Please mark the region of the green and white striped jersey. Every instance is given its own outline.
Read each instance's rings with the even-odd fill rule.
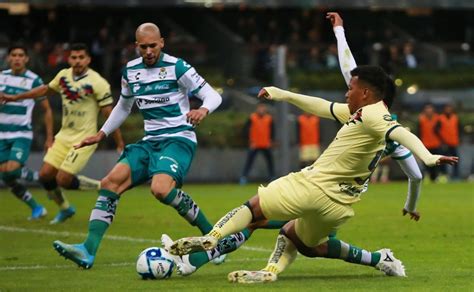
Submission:
[[[35,104],[35,100],[31,99],[19,100],[21,101],[10,102],[0,105],[0,140],[20,138],[25,138],[32,139],[33,135],[32,130],[32,112]],[[17,94],[28,91],[43,84],[42,79],[36,74],[29,70],[26,70],[22,75],[13,75],[11,69],[0,72],[0,91],[6,94],[16,95]],[[46,97],[36,98],[36,101],[42,100]]]
[[[161,52],[160,57],[156,64],[150,67],[145,65],[141,57],[128,62],[122,76],[122,84],[121,97],[126,99],[134,98],[135,102],[144,118],[144,124],[145,136],[142,140],[156,140],[171,137],[177,137],[189,139],[195,143],[197,142],[195,133],[192,125],[187,122],[186,114],[190,111],[189,93],[196,94],[208,83],[198,74],[194,68],[183,60]]]

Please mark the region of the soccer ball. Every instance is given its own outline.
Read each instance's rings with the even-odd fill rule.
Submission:
[[[151,247],[142,251],[139,255],[137,261],[136,268],[137,272],[141,277],[143,279],[165,279],[170,277],[173,271],[175,265],[171,255],[165,250],[161,248],[157,247]]]

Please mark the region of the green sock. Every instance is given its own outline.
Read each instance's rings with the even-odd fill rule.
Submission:
[[[101,189],[95,206],[91,213],[89,224],[88,236],[83,244],[91,255],[95,256],[101,241],[105,233],[109,226],[112,222],[115,216],[116,209],[120,196],[117,194],[108,190]]]
[[[176,209],[179,214],[192,225],[198,227],[202,233],[202,234],[206,234],[212,230],[212,225],[211,225],[202,211],[189,195],[179,189],[173,188],[170,192],[161,202],[167,205],[169,205]]]
[[[10,188],[12,192],[16,197],[24,202],[32,209],[33,209],[39,205],[33,197],[32,195],[23,184],[18,183],[16,180],[12,181],[5,182]]]
[[[327,242],[328,246],[328,251],[327,258],[337,258],[342,259],[347,262],[358,264],[374,266],[379,262],[381,255],[377,252],[370,252],[366,250],[350,245],[331,236]]]
[[[267,224],[264,226],[260,228],[264,229],[279,229],[283,227],[288,221],[269,220],[268,220]]]
[[[239,248],[243,243],[249,239],[251,232],[246,228],[240,232],[230,235],[224,238],[219,241],[217,247],[209,251],[203,252],[199,252],[193,253],[189,255],[189,262],[198,269],[199,268],[210,261],[224,254],[227,254],[232,252]]]

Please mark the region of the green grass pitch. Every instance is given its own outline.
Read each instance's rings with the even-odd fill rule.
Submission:
[[[287,291],[308,290],[352,290],[469,291],[474,291],[474,184],[462,183],[424,186],[419,207],[422,217],[418,223],[401,216],[406,192],[406,184],[401,182],[384,185],[372,185],[359,204],[354,205],[356,216],[342,227],[338,235],[340,239],[371,251],[388,246],[406,266],[408,278],[388,277],[370,267],[349,264],[339,260],[309,259],[299,256],[292,266],[280,276],[277,282],[269,284],[244,286],[226,282],[227,273],[237,269],[258,269],[264,266],[273,246],[278,230],[263,230],[256,232],[244,247],[230,255],[224,265],[216,266],[209,264],[190,277],[174,275],[169,280],[141,281],[135,271],[135,260],[140,251],[151,246],[158,246],[161,233],[167,233],[173,238],[199,234],[197,230],[190,226],[169,207],[162,205],[151,196],[148,188],[142,187],[131,190],[123,196],[118,206],[116,217],[99,250],[94,267],[90,270],[81,270],[72,263],[58,256],[52,247],[52,242],[57,239],[70,243],[82,242],[87,231],[89,214],[96,201],[97,192],[67,192],[70,200],[77,208],[77,214],[64,224],[57,226],[47,225],[58,210],[41,189],[32,189],[36,199],[47,207],[49,213],[46,219],[34,222],[26,221],[30,210],[5,189],[0,190],[0,291],[28,290],[33,291],[103,291],[146,290],[157,289],[190,291],[269,290]],[[214,222],[232,208],[238,206],[256,192],[257,185],[240,186],[236,185],[186,185],[184,189],[198,202],[210,220]]]

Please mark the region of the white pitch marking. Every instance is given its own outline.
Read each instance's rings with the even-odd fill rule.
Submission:
[[[50,235],[57,236],[70,237],[68,236],[80,237],[84,238],[88,235],[85,233],[75,232],[59,231],[55,231],[44,229],[31,229],[15,227],[8,226],[4,226],[0,225],[0,231],[10,232],[25,233],[32,233]],[[109,235],[105,235],[104,238],[107,239],[119,241],[138,242],[144,242],[155,243],[159,245],[162,243],[159,239],[153,239],[139,238],[123,236]],[[240,249],[259,252],[263,252],[268,253],[272,251],[272,250],[260,247],[253,247],[243,245]]]

